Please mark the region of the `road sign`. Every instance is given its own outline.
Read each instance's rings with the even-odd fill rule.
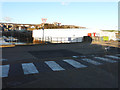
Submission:
[[[47,19],[46,18],[42,18],[42,22],[45,23]]]

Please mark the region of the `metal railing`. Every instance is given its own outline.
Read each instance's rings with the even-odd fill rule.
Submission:
[[[57,43],[71,43],[78,42],[82,42],[82,37],[44,37],[44,41],[43,38],[38,38],[40,37],[36,38],[38,37],[34,38],[34,41],[40,42],[44,42]]]

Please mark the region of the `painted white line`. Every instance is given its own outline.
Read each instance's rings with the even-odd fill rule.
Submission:
[[[103,61],[109,62],[111,63],[118,62],[107,58],[99,57],[95,57],[93,58],[99,59]]]
[[[23,67],[24,74],[28,74],[39,73],[37,69],[36,68],[33,63],[26,63],[22,64],[22,69]]]
[[[115,59],[120,59],[119,57],[110,55],[105,55],[105,57],[107,57]]]
[[[45,62],[53,71],[57,71],[66,70],[63,68],[58,64],[54,61],[45,61]]]
[[[0,65],[0,77],[8,77],[9,69],[10,66],[8,65]]]
[[[120,54],[115,54],[118,56],[120,56]]]
[[[8,61],[8,59],[0,59],[0,61]]]
[[[74,58],[78,58],[80,56],[71,56]]]
[[[95,65],[100,65],[103,64],[96,61],[86,58],[82,59],[82,60]]]
[[[64,59],[66,60],[62,60],[68,63],[74,67],[77,68],[81,68],[88,67],[74,60],[70,59]]]

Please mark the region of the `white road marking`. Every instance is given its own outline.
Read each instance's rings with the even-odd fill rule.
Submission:
[[[78,58],[80,56],[71,56],[74,58]]]
[[[118,56],[120,56],[120,54],[115,54]]]
[[[62,60],[68,63],[74,67],[77,68],[81,68],[88,67],[74,60],[70,59],[64,59],[66,60]]]
[[[96,61],[86,58],[82,59],[82,60],[95,65],[100,65],[103,64]]]
[[[22,64],[22,67],[24,71],[24,74],[28,74],[39,73],[37,69],[36,68],[33,63],[26,63]]]
[[[53,71],[57,71],[66,70],[63,68],[58,64],[54,61],[45,61],[45,62]]]
[[[105,55],[105,57],[107,57],[115,59],[120,59],[119,57],[110,55]]]
[[[99,59],[103,61],[109,62],[111,63],[118,62],[107,58],[99,57],[95,57],[93,58]]]
[[[0,61],[7,61],[9,59],[0,59]]]
[[[9,69],[10,66],[8,65],[0,65],[0,77],[8,77]]]

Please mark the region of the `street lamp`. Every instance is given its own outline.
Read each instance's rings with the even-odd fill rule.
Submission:
[[[44,40],[44,23],[43,26],[42,30],[43,28],[43,42]]]
[[[46,18],[42,18],[43,26],[42,30],[43,28],[43,42],[44,40],[44,23],[45,23],[47,19]]]

